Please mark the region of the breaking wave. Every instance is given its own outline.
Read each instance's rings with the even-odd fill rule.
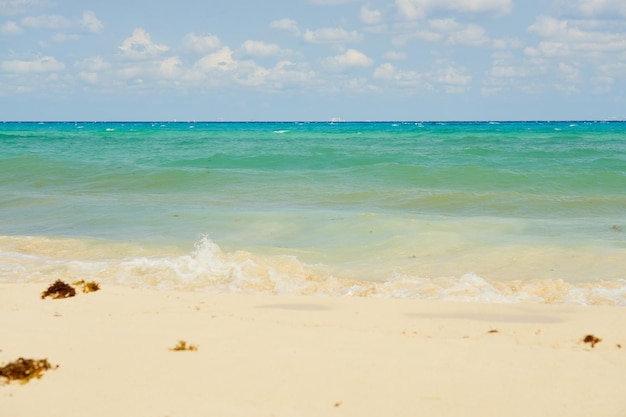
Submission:
[[[225,251],[207,237],[200,240],[191,252],[185,254],[174,248],[148,248],[119,243],[87,242],[83,240],[36,237],[0,237],[0,282],[50,282],[57,279],[71,281],[83,279],[95,280],[103,284],[167,290],[200,291],[216,293],[229,293],[380,297],[412,299],[428,299],[473,302],[500,303],[561,303],[587,305],[598,304],[626,306],[626,280],[572,283],[557,279],[491,281],[470,272],[448,277],[419,277],[395,273],[380,282],[345,278],[324,271],[325,267],[318,265],[306,265],[293,256],[269,256],[243,251]]]

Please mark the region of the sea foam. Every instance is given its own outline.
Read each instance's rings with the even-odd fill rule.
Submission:
[[[604,304],[626,306],[626,280],[574,284],[559,280],[523,280],[491,281],[473,273],[463,273],[457,276],[421,277],[395,273],[380,281],[362,280],[327,274],[318,265],[306,265],[293,256],[267,256],[244,251],[224,251],[208,237],[202,238],[190,253],[166,255],[163,249],[148,255],[149,250],[117,244],[104,247],[102,242],[87,242],[72,239],[24,238],[0,237],[0,282],[52,282],[59,279],[71,282],[83,279],[98,281],[105,289],[107,285],[116,285],[163,290],[196,291],[216,293],[229,293],[375,297],[497,303],[529,303]],[[135,256],[124,256],[134,251]]]

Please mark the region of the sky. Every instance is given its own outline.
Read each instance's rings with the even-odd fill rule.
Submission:
[[[227,1],[167,0],[0,0],[0,120],[120,121],[187,120],[222,121],[439,120],[626,120],[626,0],[231,0]]]

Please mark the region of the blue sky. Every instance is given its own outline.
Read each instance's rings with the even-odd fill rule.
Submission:
[[[0,120],[465,120],[626,119],[626,0],[286,0],[172,1],[134,0],[0,0]]]

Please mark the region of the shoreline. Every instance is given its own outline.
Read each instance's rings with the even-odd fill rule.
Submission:
[[[614,306],[580,306],[568,304],[490,304],[381,298],[271,295],[215,294],[105,286],[96,292],[58,300],[39,298],[45,286],[38,284],[0,283],[0,329],[0,366],[21,357],[45,358],[58,367],[27,383],[0,384],[0,408],[8,417],[132,416],[326,416],[413,416],[421,414],[444,416],[626,416],[626,400],[623,395],[626,366],[626,308]],[[199,348],[195,351],[171,351],[181,339]],[[583,341],[587,334],[603,339],[593,346]]]

